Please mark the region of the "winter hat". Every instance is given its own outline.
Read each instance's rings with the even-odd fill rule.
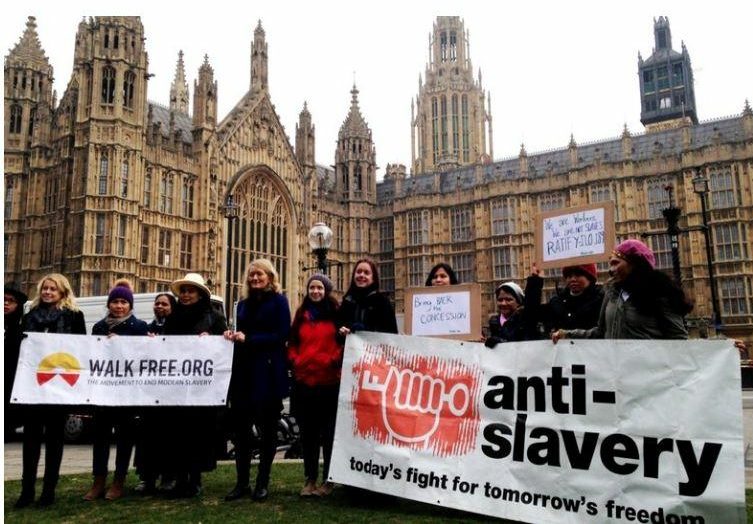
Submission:
[[[563,277],[567,278],[570,274],[581,274],[584,276],[586,276],[591,283],[595,283],[597,280],[597,269],[596,264],[583,264],[579,265],[567,266],[562,269],[562,273]]]
[[[500,290],[503,290],[510,294],[514,296],[518,304],[523,304],[524,299],[525,295],[521,287],[514,282],[510,281],[501,284],[496,288],[495,292],[495,296],[499,295]]]
[[[642,261],[647,264],[651,269],[655,269],[655,257],[653,252],[646,244],[635,239],[629,239],[620,243],[614,250],[613,255],[632,263],[639,263]]]
[[[329,295],[333,290],[333,285],[330,279],[326,275],[322,274],[314,274],[307,280],[306,287],[306,291],[308,291],[308,288],[311,282],[316,280],[322,283],[325,289],[325,294]]]
[[[4,284],[4,294],[8,294],[13,296],[18,304],[22,307],[24,306],[28,299],[28,296],[21,291],[20,288],[16,282],[8,282]]]
[[[123,299],[127,301],[132,309],[134,300],[130,282],[124,279],[116,281],[114,286],[109,293],[107,303],[108,305],[116,299]]]

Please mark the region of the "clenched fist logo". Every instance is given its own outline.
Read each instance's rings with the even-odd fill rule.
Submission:
[[[365,356],[354,365],[354,375],[357,379],[353,394],[353,399],[356,422],[355,433],[381,442],[428,450],[440,456],[465,454],[473,449],[479,424],[477,401],[481,375],[480,370],[460,363],[456,360],[402,355],[389,346],[369,346]]]

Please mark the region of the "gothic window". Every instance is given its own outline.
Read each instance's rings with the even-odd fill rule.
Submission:
[[[433,162],[435,165],[438,164],[439,158],[439,130],[438,107],[438,102],[436,97],[432,97],[432,126],[433,148]]]
[[[30,112],[30,116],[28,124],[28,134],[30,137],[33,133],[35,123],[36,115],[36,108],[32,108]]]
[[[339,222],[337,226],[337,233],[336,237],[337,241],[337,248],[340,252],[344,250],[345,235],[344,232],[344,226],[342,222]]]
[[[97,213],[95,216],[95,248],[94,250],[95,254],[105,254],[106,237],[106,233],[105,222],[106,218],[104,213]]]
[[[118,49],[119,45],[119,34],[117,30],[116,29],[113,41],[114,45],[113,44],[114,49]]]
[[[412,287],[422,286],[425,281],[426,275],[429,271],[428,258],[424,256],[420,256],[416,257],[408,257],[408,285]]]
[[[718,209],[738,206],[741,199],[736,190],[735,185],[735,181],[729,167],[726,167],[721,170],[711,173],[709,178],[710,194],[710,205],[711,209]]]
[[[22,125],[23,114],[23,110],[20,105],[14,104],[10,108],[9,134],[17,134],[21,133]]]
[[[590,187],[589,202],[594,203],[607,202],[612,200],[612,194],[611,187],[609,183],[602,184],[595,184]]]
[[[157,264],[161,266],[170,267],[170,258],[172,249],[171,245],[172,241],[172,232],[160,229],[159,233],[158,254]]]
[[[142,225],[141,250],[141,255],[140,260],[142,264],[147,264],[149,261],[149,239],[150,241],[149,232],[149,227],[145,225]]]
[[[129,167],[127,160],[122,160],[121,167],[120,194],[122,198],[127,198],[128,194],[129,169]]]
[[[448,140],[447,117],[447,99],[445,95],[442,95],[441,100],[441,140],[442,154],[446,154],[448,149]]]
[[[357,192],[363,191],[362,190],[362,168],[360,163],[356,163],[354,171],[355,184],[355,188]]]
[[[644,93],[650,93],[655,91],[654,83],[654,75],[652,70],[643,70],[643,77]]]
[[[447,48],[447,33],[443,31],[440,35],[440,62],[446,62],[448,57]]]
[[[726,223],[713,226],[713,235],[716,257],[716,261],[730,261],[739,260],[748,258],[747,251],[747,244],[740,241],[748,237],[744,234],[740,234],[741,227],[745,233],[745,224],[734,223]]]
[[[394,223],[391,217],[390,219],[381,220],[378,224],[379,236],[379,251],[382,253],[390,253],[394,251]]]
[[[192,235],[183,233],[181,236],[180,255],[180,268],[188,270],[192,269]]]
[[[386,262],[384,263],[379,263],[378,266],[380,281],[380,291],[387,293],[392,297],[394,295],[395,287],[394,262]]]
[[[492,250],[493,278],[496,280],[508,280],[516,277],[517,255],[515,248],[511,247],[497,247]]]
[[[185,179],[183,183],[182,192],[182,198],[183,216],[187,218],[193,218],[194,198],[194,182],[189,179]]]
[[[455,62],[457,59],[457,35],[455,31],[450,32],[450,49],[449,47],[450,55],[450,61]]]
[[[662,210],[669,207],[669,194],[664,188],[669,185],[669,180],[665,177],[650,180],[647,184],[648,219],[654,219],[663,218]]]
[[[659,29],[657,32],[658,47],[659,49],[663,49],[667,47],[667,42],[666,33],[664,29]]]
[[[666,66],[661,66],[656,69],[657,77],[658,90],[668,89],[669,85],[669,80],[668,71]]]
[[[104,47],[105,49],[109,48],[110,36],[109,34],[110,32],[109,28],[105,28],[104,35]]]
[[[51,230],[47,230],[42,233],[41,245],[40,260],[40,266],[46,266],[52,264],[53,252],[53,233]]]
[[[455,207],[450,210],[450,220],[451,238],[453,242],[465,242],[473,239],[473,235],[471,223],[472,219],[471,207],[465,207]]]
[[[102,72],[101,97],[101,104],[114,104],[115,88],[115,84],[116,72],[114,68],[110,66],[104,66]]]
[[[458,98],[457,94],[453,94],[451,100],[452,129],[452,141],[453,145],[452,150],[458,159],[460,155],[457,155],[459,148],[459,130],[458,107]]]
[[[342,175],[342,181],[343,187],[346,192],[349,188],[349,166],[346,162],[341,165]]]
[[[354,249],[356,253],[363,253],[362,236],[362,228],[360,220],[356,220],[354,227]]]
[[[649,237],[649,244],[655,256],[656,263],[655,267],[660,270],[667,271],[672,270],[672,261],[670,237],[667,235],[656,235]]]
[[[538,200],[539,210],[542,212],[550,211],[551,210],[560,209],[565,207],[565,199],[563,194],[559,193],[546,193],[538,196]]]
[[[143,203],[144,207],[149,208],[151,205],[152,183],[152,167],[147,167],[144,179],[143,198]]]
[[[173,182],[172,177],[166,173],[162,175],[160,182],[159,207],[159,211],[164,213],[171,214],[172,212],[172,206],[173,198],[172,194],[173,190]]]
[[[660,109],[664,109],[671,108],[672,106],[672,100],[670,96],[665,96],[659,99],[659,107]]]
[[[450,264],[453,268],[455,272],[459,282],[466,283],[475,282],[476,278],[475,273],[475,257],[473,253],[463,253],[459,254],[451,255],[450,260]]]
[[[735,277],[729,277],[719,278],[721,300],[723,313],[727,315],[746,315],[750,313],[753,300],[750,293],[746,293],[746,280],[748,280],[748,289],[751,289],[750,279],[740,276]]]
[[[462,120],[462,140],[463,158],[463,162],[469,162],[469,150],[470,146],[469,133],[470,133],[469,124],[468,101],[467,94],[463,94],[461,98]]]
[[[134,89],[136,77],[135,73],[131,71],[127,71],[124,76],[123,92],[123,96],[124,106],[127,108],[133,108],[134,102]]]
[[[102,152],[100,158],[100,165],[98,181],[98,194],[103,195],[107,194],[108,184],[109,160],[108,154],[106,152]]]
[[[676,86],[682,85],[684,81],[683,67],[683,63],[676,63],[672,65],[673,79],[673,85]]]
[[[91,295],[102,295],[102,278],[100,273],[95,273],[92,275],[91,286]]]
[[[675,107],[680,107],[684,106],[686,102],[685,98],[684,89],[675,90],[675,91],[673,95],[673,103]]]
[[[491,202],[491,223],[492,235],[507,235],[515,233],[515,200],[507,198],[499,198]]]
[[[10,179],[6,184],[4,216],[5,220],[12,218],[13,205],[14,189],[14,184]]]
[[[117,256],[124,256],[125,254],[126,239],[127,229],[127,217],[124,215],[120,215],[119,222],[117,234]]]
[[[44,213],[52,213],[55,209],[56,198],[58,194],[58,180],[55,178],[48,178],[45,184],[45,193],[43,199],[44,209]]]
[[[407,227],[407,246],[421,246],[429,244],[429,210],[417,210],[408,212],[406,217]]]

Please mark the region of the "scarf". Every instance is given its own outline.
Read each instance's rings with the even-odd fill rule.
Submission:
[[[129,314],[123,317],[119,318],[112,317],[110,314],[104,319],[106,324],[108,327],[108,332],[112,332],[118,326],[124,323],[128,320],[134,315],[130,311]]]

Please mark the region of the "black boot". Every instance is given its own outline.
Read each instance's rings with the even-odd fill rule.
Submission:
[[[55,499],[55,492],[56,484],[51,484],[45,483],[42,492],[38,501],[38,505],[41,507],[45,507],[50,506],[54,503]]]
[[[238,484],[225,496],[224,501],[233,501],[242,498],[242,497],[251,495],[251,489],[248,484],[245,485]]]
[[[34,502],[35,494],[35,489],[34,482],[29,483],[24,481],[22,485],[22,490],[20,495],[14,506],[17,509],[19,509],[27,507]]]

